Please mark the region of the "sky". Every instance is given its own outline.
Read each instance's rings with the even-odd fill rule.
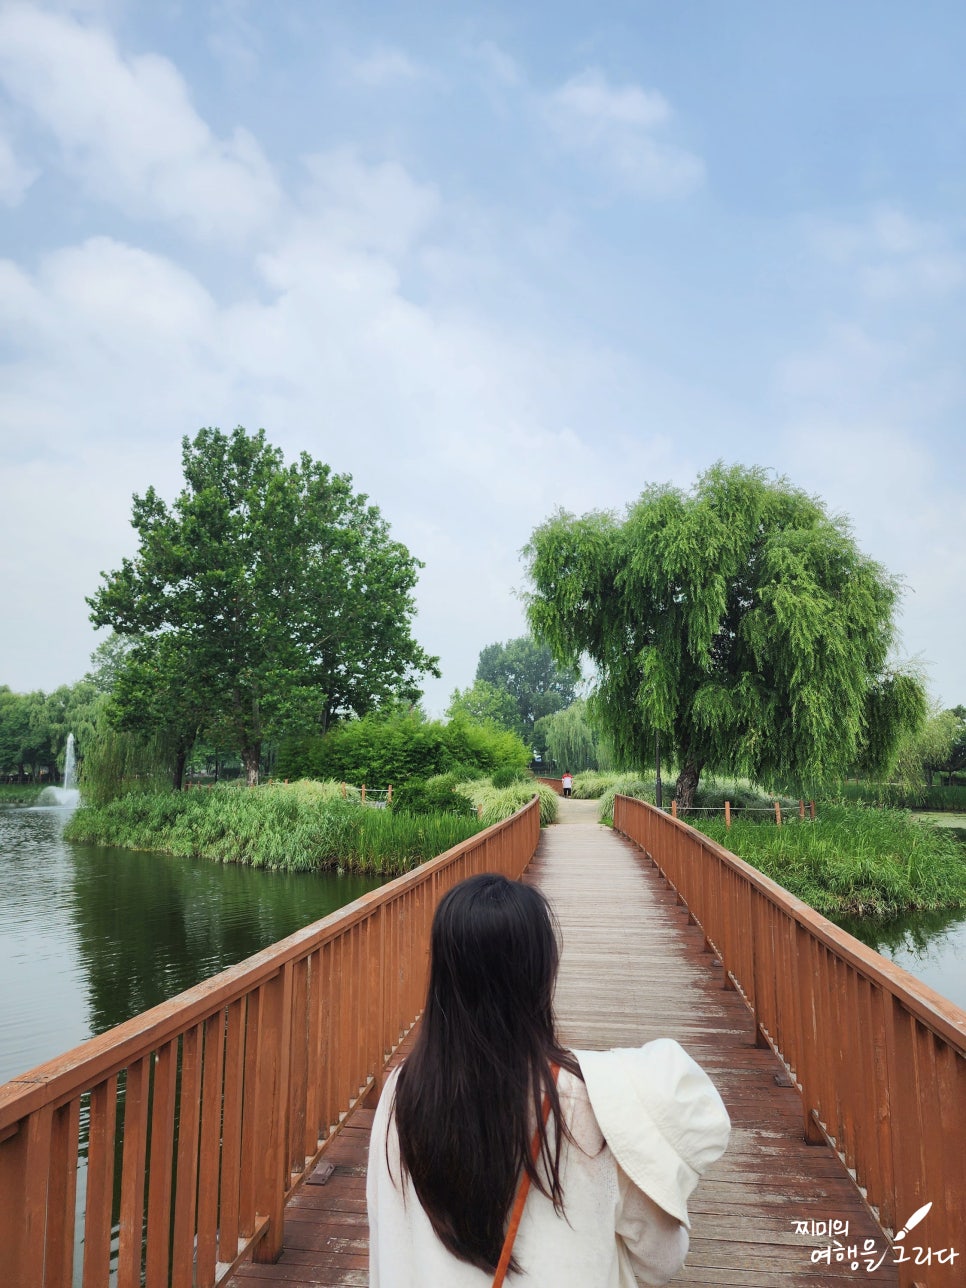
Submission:
[[[598,0],[598,4],[287,0],[91,0],[0,5],[0,685],[45,691],[81,678],[102,635],[90,627],[85,599],[135,548],[130,499],[152,485],[170,502],[181,488],[180,440],[204,426],[262,428],[290,461],[303,450],[353,478],[424,565],[413,632],[444,672],[426,685],[425,708],[441,715],[454,689],[471,684],[482,647],[524,633],[522,546],[553,510],[623,509],[653,482],[688,488],[716,460],[768,467],[850,517],[859,547],[905,581],[898,655],[923,667],[935,699],[965,703],[966,573],[966,77],[966,8],[956,1],[816,0],[808,5]]]

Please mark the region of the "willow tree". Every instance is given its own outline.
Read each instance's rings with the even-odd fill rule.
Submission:
[[[888,763],[903,732],[923,720],[926,697],[919,677],[890,665],[899,588],[896,579],[858,549],[846,519],[830,515],[822,502],[761,469],[718,464],[702,475],[688,494],[669,485],[649,487],[621,520],[608,512],[577,517],[560,511],[535,530],[525,552],[532,584],[527,606],[531,628],[562,664],[576,664],[585,653],[596,666],[595,718],[611,739],[620,763],[642,766],[649,761],[657,734],[679,765],[677,801],[690,806],[703,768],[747,774],[752,780],[813,784],[845,773],[859,762],[871,767]]]

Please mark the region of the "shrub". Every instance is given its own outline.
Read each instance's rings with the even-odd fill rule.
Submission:
[[[545,826],[556,821],[559,807],[557,794],[550,786],[531,781],[515,783],[502,789],[494,787],[488,778],[463,784],[457,789],[469,798],[475,807],[482,808],[481,821],[485,827],[510,816],[529,801],[535,794],[540,797],[540,825]]]
[[[628,776],[613,772],[586,771],[574,775],[572,794],[575,799],[598,799],[610,788]]]
[[[346,722],[323,736],[288,740],[279,749],[276,774],[284,778],[310,777],[335,779],[382,788],[392,783],[395,790],[410,778],[426,779],[443,773],[467,771],[474,775],[487,774],[504,767],[525,769],[531,753],[515,733],[455,718],[447,723],[422,721],[416,714],[384,716],[376,715]]]
[[[518,783],[523,783],[529,785],[534,781],[531,775],[524,770],[509,766],[505,766],[495,771],[491,776],[491,782],[494,788],[500,789],[508,787]]]
[[[459,776],[450,774],[436,776],[427,780],[411,779],[394,789],[392,807],[393,813],[407,813],[411,815],[448,814],[464,817],[476,817],[476,810],[468,797],[455,790]]]
[[[655,803],[655,783],[629,776],[625,776],[612,783],[600,797],[598,816],[600,822],[613,827],[614,796],[620,794]]]

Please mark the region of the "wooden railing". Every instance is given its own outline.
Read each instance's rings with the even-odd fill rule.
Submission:
[[[900,1284],[959,1285],[966,1279],[966,1012],[852,937],[717,843],[642,801],[617,796],[613,826],[641,846],[668,880],[722,963],[725,982],[739,989],[754,1014],[757,1043],[771,1046],[787,1066],[802,1093],[807,1139],[831,1142],[891,1235],[927,1201],[934,1205],[908,1245],[959,1251],[954,1264],[917,1266],[913,1257],[899,1265]]]
[[[351,1108],[380,1084],[387,1058],[417,1018],[424,999],[430,922],[439,897],[461,878],[488,870],[519,878],[539,840],[539,803],[536,798],[516,815],[241,963],[0,1088],[0,1282],[12,1288],[106,1287],[115,1273],[118,1288],[217,1285],[244,1257],[274,1261],[282,1248],[284,1203],[315,1165]]]

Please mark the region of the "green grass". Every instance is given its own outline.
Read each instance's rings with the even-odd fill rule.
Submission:
[[[897,784],[879,783],[868,781],[838,783],[834,789],[836,796],[851,802],[880,805],[895,808],[936,811],[966,812],[966,786],[937,786],[929,787],[924,783],[914,788]]]
[[[0,805],[27,805],[35,803],[40,794],[44,789],[42,785],[26,784],[0,784]]]
[[[357,800],[342,800],[341,785],[302,781],[292,784],[270,784],[251,790],[238,786],[221,786],[208,790],[156,793],[131,793],[100,806],[82,806],[70,820],[64,832],[68,840],[292,871],[337,869],[369,874],[398,875],[477,833],[486,823],[450,815],[412,815],[362,806]]]
[[[771,823],[735,818],[729,831],[721,818],[692,817],[687,821],[825,915],[892,915],[908,910],[930,910],[966,906],[966,849],[947,831],[922,822],[903,810],[824,804],[815,822],[793,819],[780,828]]]

